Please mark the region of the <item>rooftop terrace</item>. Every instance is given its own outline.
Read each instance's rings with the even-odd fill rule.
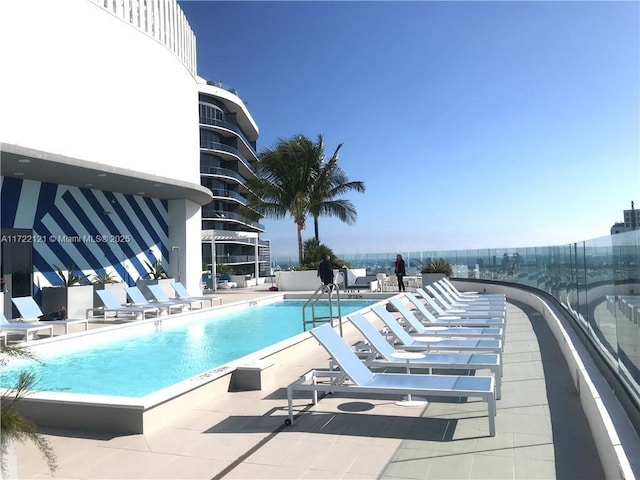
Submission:
[[[353,478],[401,478],[405,479],[448,478],[546,478],[634,478],[634,464],[612,476],[611,458],[603,457],[595,441],[604,436],[601,432],[592,433],[580,399],[589,391],[586,384],[580,393],[552,329],[541,311],[510,296],[505,348],[502,399],[497,402],[496,437],[488,436],[485,404],[478,401],[448,401],[434,398],[426,408],[396,406],[394,397],[370,398],[334,395],[323,398],[316,406],[309,406],[310,399],[297,395],[294,404],[298,415],[293,426],[286,426],[286,385],[310,369],[328,366],[328,354],[311,338],[272,357],[275,363],[272,382],[261,391],[227,392],[228,384],[221,380],[219,394],[148,434],[118,436],[59,430],[45,431],[58,457],[60,466],[55,478]],[[19,478],[50,478],[46,465],[32,444],[17,445]],[[228,303],[269,294],[264,287],[219,293]],[[345,325],[345,339],[352,344],[362,339],[353,327]],[[624,448],[638,449],[637,436]]]

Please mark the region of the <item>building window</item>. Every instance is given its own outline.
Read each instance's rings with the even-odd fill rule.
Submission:
[[[225,116],[224,111],[220,108],[216,106],[209,104],[204,103],[200,103],[200,123],[207,124],[212,124],[217,122],[215,121],[225,121]]]

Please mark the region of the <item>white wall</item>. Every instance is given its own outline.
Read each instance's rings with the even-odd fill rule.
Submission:
[[[170,274],[175,278],[179,278],[189,291],[195,293],[201,291],[202,252],[201,247],[201,211],[200,206],[187,200],[175,200],[169,202],[169,237],[172,243],[168,246],[170,250]],[[171,246],[177,246],[179,250],[171,251]],[[180,270],[178,275],[178,262]]]
[[[196,81],[177,57],[158,41],[87,0],[20,0],[0,2],[3,73],[0,77],[0,141],[58,154],[183,180],[199,184],[199,144],[197,88]]]

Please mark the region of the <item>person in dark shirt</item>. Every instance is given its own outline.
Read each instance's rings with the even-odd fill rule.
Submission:
[[[325,255],[323,259],[320,261],[317,274],[321,280],[324,285],[329,285],[334,283],[334,277],[333,264],[329,255]]]
[[[401,254],[398,254],[395,264],[395,272],[397,279],[399,291],[404,292],[405,290],[404,280],[403,279],[406,274],[406,269],[405,262],[403,259]]]

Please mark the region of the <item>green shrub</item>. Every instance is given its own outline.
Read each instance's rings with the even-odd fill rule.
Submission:
[[[444,273],[448,277],[452,277],[452,267],[450,263],[441,258],[437,260],[432,260],[427,263],[422,265],[421,269],[421,273]]]

